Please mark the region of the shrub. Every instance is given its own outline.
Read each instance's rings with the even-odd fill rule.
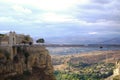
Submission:
[[[5,50],[4,53],[7,60],[10,59],[10,53],[9,52]]]

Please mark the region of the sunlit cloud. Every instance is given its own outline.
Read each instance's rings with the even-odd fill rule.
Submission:
[[[21,6],[15,5],[12,7],[16,12],[28,14],[33,12],[29,9],[23,7]]]
[[[65,22],[63,23],[68,22],[73,20],[73,17],[68,15],[63,14],[65,15],[53,13],[45,13],[41,15],[40,15],[43,21],[48,22]]]
[[[56,11],[63,10],[61,11],[69,9],[75,6],[75,5],[79,5],[77,4],[81,5],[89,3],[89,0],[69,0],[71,1],[65,0],[11,0],[13,1],[9,0],[4,1],[7,2],[17,4],[28,5],[32,5],[30,6],[36,7],[43,10],[48,11]]]
[[[94,35],[98,34],[98,32],[90,32],[87,34]]]
[[[1,17],[0,18],[0,22],[16,22],[16,21],[13,17],[9,17],[3,16]]]

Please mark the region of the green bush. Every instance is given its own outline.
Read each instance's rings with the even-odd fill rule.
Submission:
[[[4,53],[7,60],[10,59],[10,53],[9,52],[5,50]]]

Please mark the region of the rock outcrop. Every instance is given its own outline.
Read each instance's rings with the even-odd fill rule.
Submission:
[[[116,63],[115,68],[113,72],[114,77],[115,76],[120,75],[120,61],[119,59]]]
[[[120,80],[120,60],[119,60],[117,61],[116,62],[115,67],[113,71],[113,75],[105,79],[106,80]]]
[[[9,57],[9,53],[5,48],[1,48],[0,53],[0,80],[55,80],[55,78],[53,74],[53,67],[51,61],[51,56],[49,54],[48,50],[46,50],[44,46],[36,46],[30,45],[32,46],[17,46],[17,53],[14,55],[13,60],[10,60]]]

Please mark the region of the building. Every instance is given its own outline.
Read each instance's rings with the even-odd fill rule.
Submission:
[[[9,34],[4,34],[1,36],[0,37],[0,42],[2,46],[2,48],[5,47],[7,49],[10,54],[10,59],[13,60],[13,58],[17,53],[17,46],[15,46],[19,44],[19,45],[23,44],[23,42],[27,44],[30,43],[30,45],[33,41],[32,38],[28,35],[17,34],[14,32],[9,32]]]
[[[3,45],[7,45],[12,46],[17,44],[28,43],[32,42],[33,44],[33,40],[29,35],[17,34],[14,32],[10,32],[7,34],[3,34],[5,35],[1,37],[0,40],[0,44]]]

